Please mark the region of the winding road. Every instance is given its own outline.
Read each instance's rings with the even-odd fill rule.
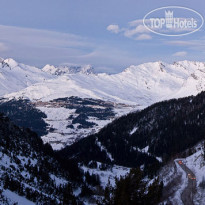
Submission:
[[[196,190],[196,177],[192,171],[186,166],[182,160],[177,160],[178,165],[181,167],[186,174],[188,179],[188,184],[187,186],[182,193],[181,196],[182,201],[184,205],[194,205],[193,200],[193,196]]]

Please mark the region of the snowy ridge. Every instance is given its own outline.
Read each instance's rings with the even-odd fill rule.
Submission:
[[[63,97],[75,96],[99,99],[108,100],[114,102],[122,103],[132,105],[136,105],[144,107],[159,101],[174,98],[184,97],[191,95],[195,95],[204,90],[205,90],[205,84],[203,79],[205,79],[205,64],[200,62],[183,61],[170,64],[165,63],[158,61],[160,62],[154,62],[146,63],[136,66],[133,65],[127,68],[121,73],[109,75],[105,73],[96,74],[92,74],[92,72],[87,72],[91,67],[81,68],[79,72],[71,72],[68,67],[64,67],[61,69],[48,65],[43,68],[44,73],[47,72],[53,74],[50,79],[33,84],[18,92],[5,96],[8,97],[23,97],[28,98],[31,100],[38,100],[47,101]],[[59,74],[61,76],[55,76]]]
[[[60,75],[71,74],[81,73],[89,75],[90,74],[94,74],[94,70],[91,65],[79,66],[70,66],[62,65],[58,67],[56,67],[52,65],[47,64],[47,65],[42,68],[43,71],[53,75],[60,76]]]
[[[0,96],[13,92],[18,91],[31,85],[36,83],[43,82],[46,80],[54,78],[50,74],[46,73],[35,67],[17,63],[15,60],[9,58],[4,60],[0,58]]]

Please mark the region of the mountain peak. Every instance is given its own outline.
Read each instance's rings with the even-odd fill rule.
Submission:
[[[48,64],[46,65],[41,69],[45,72],[47,72],[51,74],[55,74],[57,69],[55,66]]]
[[[48,64],[42,68],[43,71],[49,73],[53,75],[55,75],[60,76],[58,75],[73,74],[80,73],[88,75],[90,74],[94,74],[95,73],[93,67],[91,65],[79,66],[75,66],[61,65],[57,67],[53,66],[55,65],[50,65]]]
[[[143,71],[150,72],[164,72],[164,68],[166,67],[166,63],[165,63],[161,61],[157,61],[155,62],[149,62],[137,65],[132,65],[125,69],[123,72],[145,72]]]
[[[5,60],[1,58],[0,62],[1,62],[3,67],[6,66],[10,67],[12,69],[17,66],[18,66],[18,64],[15,60],[11,58],[5,59]]]

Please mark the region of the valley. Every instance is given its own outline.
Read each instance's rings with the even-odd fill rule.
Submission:
[[[117,200],[114,189],[118,189],[117,184],[124,183],[130,176],[135,181],[136,173],[140,174],[146,191],[140,190],[144,193],[143,200],[148,202],[152,196],[152,187],[156,186],[158,191],[155,195],[160,197],[153,199],[160,205],[165,202],[177,204],[186,203],[190,191],[190,181],[186,179],[186,170],[190,169],[197,180],[195,185],[197,192],[193,192],[193,204],[200,204],[203,199],[203,174],[198,174],[198,170],[203,170],[205,166],[203,160],[204,154],[203,147],[200,143],[204,141],[204,81],[205,63],[184,61],[171,64],[159,62],[147,63],[136,66],[131,66],[120,73],[116,74],[95,73],[92,67],[88,66],[82,67],[55,67],[48,65],[42,69],[38,69],[38,76],[33,76],[32,72],[25,75],[27,84],[21,79],[22,86],[17,89],[14,82],[14,89],[8,91],[1,87],[0,112],[9,118],[11,122],[23,129],[28,129],[36,133],[48,152],[47,161],[57,160],[55,169],[63,171],[60,175],[51,172],[49,182],[54,184],[53,179],[68,184],[68,180],[72,185],[72,192],[70,188],[69,196],[78,203],[93,204],[100,200]],[[8,70],[16,75],[27,66],[10,59],[2,61],[2,74],[8,81],[10,75],[6,71]],[[9,180],[8,188],[12,193],[5,189],[5,184],[2,184],[2,197],[9,200],[9,195],[13,196],[22,193],[11,187],[14,181]],[[32,177],[28,183],[27,178],[23,175],[23,182],[39,190],[34,173],[29,173]],[[2,174],[8,161],[13,156],[7,155],[5,159],[2,153]],[[180,168],[176,161],[180,156],[184,161],[188,160],[186,166]],[[110,189],[112,194],[110,199],[103,198],[105,189]],[[53,200],[55,193],[61,198],[54,203],[59,204],[62,196],[55,192],[50,199],[46,197],[42,200]],[[168,168],[169,172],[166,177],[166,168],[173,159],[176,164]],[[11,166],[20,169],[16,164],[18,160],[14,159]],[[31,199],[30,204],[34,200],[33,196],[24,195],[27,199]],[[195,171],[193,163],[200,167]],[[17,173],[10,170],[11,174],[9,178]],[[51,190],[59,190],[57,188],[50,186]],[[24,157],[31,158],[30,156],[20,154]],[[76,172],[71,171],[73,165]],[[36,194],[37,199],[42,194]],[[164,187],[161,194],[162,182]],[[35,77],[38,81],[32,81]],[[23,167],[29,166],[24,163]],[[171,175],[175,176],[172,181]],[[28,67],[32,71],[33,67]],[[2,147],[7,146],[2,143]],[[25,199],[19,198],[20,201]],[[25,172],[29,172],[28,168]],[[48,188],[39,192],[43,192]]]

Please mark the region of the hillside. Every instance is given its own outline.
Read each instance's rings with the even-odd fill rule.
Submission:
[[[203,73],[205,68],[203,63],[183,61],[171,65],[160,62],[143,64],[138,66],[132,66],[121,73],[113,75],[88,73],[80,70],[76,72],[56,73],[49,74],[42,70],[39,74],[48,75],[49,79],[32,85],[18,92],[7,95],[0,99],[0,111],[11,119],[1,116],[0,130],[1,136],[0,152],[1,192],[2,203],[11,204],[15,202],[31,204],[41,200],[47,203],[60,204],[63,200],[71,200],[75,203],[96,203],[96,200],[103,197],[104,188],[111,182],[113,193],[126,181],[126,177],[120,179],[115,188],[115,177],[126,176],[132,178],[132,173],[128,174],[130,169],[140,167],[142,174],[140,180],[146,181],[145,191],[153,181],[156,175],[163,176],[162,181],[167,185],[166,177],[160,168],[164,168],[170,160],[183,156],[187,158],[188,164],[194,170],[197,177],[202,177],[201,173],[193,168],[193,158],[197,162],[196,167],[201,166],[199,170],[203,170],[203,164],[202,153],[196,150],[196,154],[192,156],[194,152],[193,147],[204,140],[205,108],[205,92],[198,93],[204,89]],[[171,98],[192,95],[194,96],[177,99],[167,100]],[[60,151],[54,152],[48,144],[42,145],[47,142],[55,149]],[[172,200],[176,195],[171,196],[162,200]],[[195,200],[200,200],[201,190]],[[9,68],[17,69],[18,64]],[[157,181],[157,186],[161,186],[160,181]],[[166,101],[153,103],[163,99]],[[183,187],[187,181],[183,179]],[[198,182],[196,189],[200,190]],[[167,186],[163,190],[167,190]],[[181,193],[179,189],[177,193]]]
[[[60,149],[77,141],[85,137],[91,133],[95,133],[99,131],[102,127],[111,122],[115,117],[120,116],[132,110],[132,107],[120,104],[94,99],[74,97],[67,98],[60,98],[52,101],[46,102],[37,101],[39,102],[32,102],[27,99],[0,99],[0,111],[10,118],[15,124],[21,127],[29,128],[33,131],[37,133],[42,138],[45,143],[47,142],[50,143],[54,150]]]
[[[1,86],[2,93],[11,93],[4,96],[4,100],[0,102],[0,110],[13,120],[12,111],[14,108],[18,116],[15,122],[20,126],[26,126],[32,129],[42,137],[43,141],[51,144],[54,149],[58,150],[79,140],[89,135],[96,133],[106,125],[122,115],[142,109],[154,103],[164,100],[195,95],[204,90],[205,86],[205,65],[201,62],[183,61],[170,64],[162,62],[152,62],[126,68],[123,72],[116,74],[109,75],[105,73],[94,73],[92,66],[55,66],[47,65],[42,69],[26,66],[11,59],[2,60],[2,74],[6,80],[0,80],[7,88],[11,87],[10,91]],[[25,115],[29,116],[29,106],[42,115],[36,119],[32,118],[31,122],[25,120]],[[104,113],[104,110],[107,116],[102,118],[100,112]],[[21,103],[22,98],[28,106],[26,106]],[[33,129],[37,124],[41,130]],[[17,110],[20,103],[22,111]],[[11,80],[11,76],[15,76],[15,80]],[[17,90],[21,91],[12,93]],[[16,76],[20,76],[19,80]],[[18,87],[19,83],[22,86]],[[84,105],[87,101],[90,102]],[[72,103],[76,104],[73,107]],[[19,75],[20,72],[23,76]]]
[[[98,173],[92,173],[82,164],[77,161],[67,159],[65,160],[55,153],[48,144],[43,144],[42,140],[33,132],[28,129],[19,128],[15,125],[6,117],[1,114],[0,117],[0,194],[0,204],[5,205],[12,205],[16,204],[27,205],[41,204],[66,205],[73,205],[96,204],[98,200],[103,200],[101,204],[105,204],[104,199],[105,180],[105,174],[101,177],[99,174],[100,171],[107,174],[107,177],[114,182],[122,176],[126,175],[129,171],[129,169],[118,166],[109,167],[105,164],[98,163]],[[153,190],[149,190],[149,194],[143,194],[143,197],[149,202],[152,198],[156,198],[151,195]],[[149,186],[151,187],[156,185],[162,187],[159,183]],[[140,190],[140,186],[135,188],[135,191]],[[142,184],[143,179],[141,176],[140,180]],[[136,178],[136,174],[132,177]],[[113,187],[115,186],[113,182]]]
[[[94,160],[106,163],[119,165],[129,167],[142,167],[149,173],[154,173],[162,164],[175,157],[179,153],[193,146],[197,143],[204,139],[205,127],[204,128],[205,120],[205,92],[203,92],[194,97],[190,97],[157,103],[141,111],[129,114],[118,119],[103,128],[98,134],[92,135],[58,152],[63,158],[75,158],[83,162]]]
[[[58,162],[51,148],[48,144],[44,145],[41,139],[34,133],[27,129],[20,128],[11,123],[8,118],[7,118],[0,114],[0,187],[0,204],[14,204],[18,202],[20,204],[35,204],[40,202],[40,204],[63,204],[69,204],[68,201],[72,201],[75,205],[76,200],[72,192],[72,187],[77,178],[73,179],[72,174],[69,170],[69,165],[74,169],[74,165],[70,162],[70,165],[68,163],[66,169]],[[75,170],[75,177],[77,172]],[[70,184],[72,181],[73,185]]]
[[[36,83],[43,82],[46,80],[53,78],[51,74],[46,73],[39,69],[33,66],[24,65],[24,64],[16,62],[16,61],[10,58],[8,59],[0,59],[0,96],[2,96],[9,93],[19,91],[31,85]]]

